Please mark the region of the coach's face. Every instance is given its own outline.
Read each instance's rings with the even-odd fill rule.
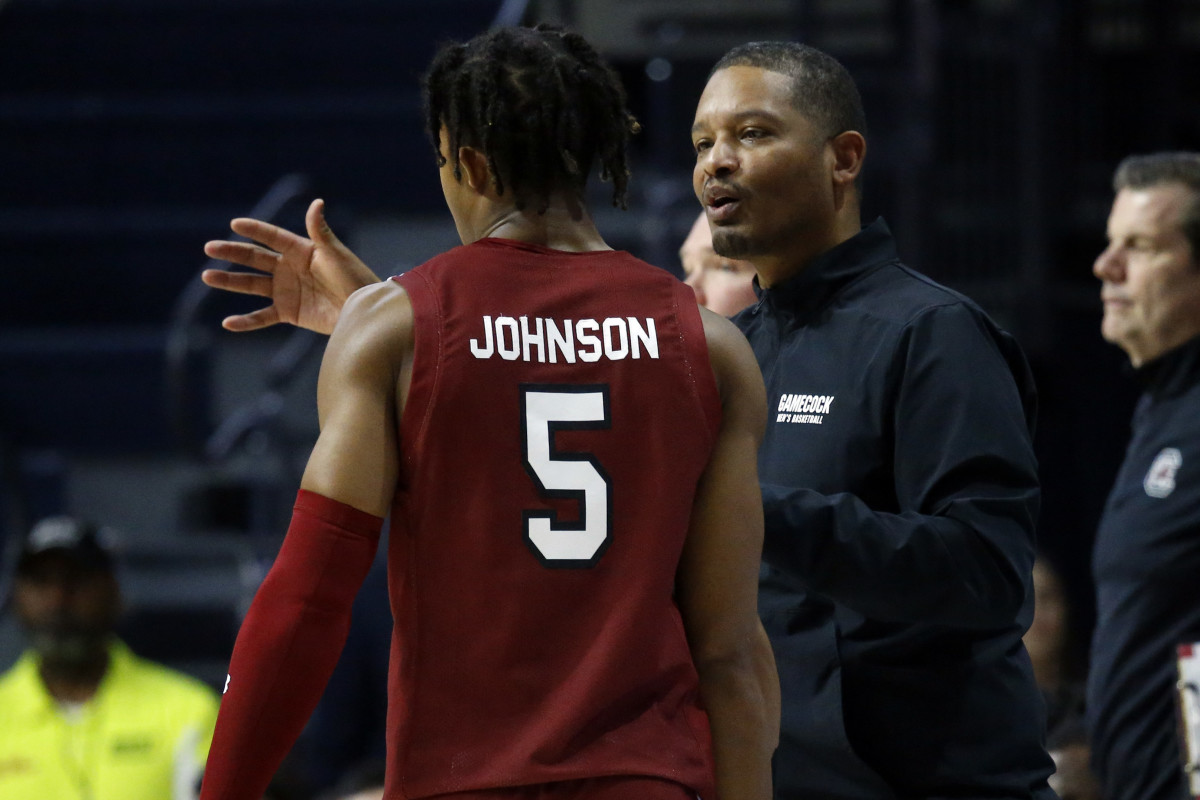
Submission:
[[[713,73],[699,101],[692,132],[696,161],[693,176],[694,191],[703,205],[711,227],[714,249],[721,256],[752,261],[764,287],[789,276],[800,265],[829,248],[835,213],[833,174],[836,159],[829,140],[793,105],[791,77],[751,66],[731,66]]]
[[[1102,282],[1101,298],[1104,306],[1102,336],[1126,351],[1135,367],[1150,361],[1200,333],[1200,261],[1193,252],[1181,226],[1186,205],[1193,197],[1182,184],[1168,183],[1141,189],[1121,189],[1116,196],[1107,225],[1108,245],[1095,261],[1093,272]]]

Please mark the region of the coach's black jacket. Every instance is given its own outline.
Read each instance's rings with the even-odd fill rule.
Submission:
[[[776,762],[776,798],[1053,798],[1045,780],[1054,767],[1044,750],[1044,710],[1021,639],[1032,618],[1031,572],[1039,488],[1031,437],[1036,401],[1029,368],[1017,344],[969,300],[900,264],[887,224],[879,219],[784,283],[759,292],[759,302],[734,318],[752,344],[766,381],[770,417],[759,460],[766,523],[760,611],[774,645],[783,689],[783,732]]]

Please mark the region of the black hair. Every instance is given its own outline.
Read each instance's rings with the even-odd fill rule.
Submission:
[[[747,42],[730,50],[713,67],[708,77],[722,69],[735,66],[751,66],[788,76],[793,84],[792,101],[795,108],[818,126],[822,135],[828,138],[850,130],[866,135],[866,119],[861,97],[853,78],[842,64],[827,53],[805,44],[786,41]]]
[[[436,153],[439,167],[452,160],[455,178],[462,179],[457,150],[462,146],[475,147],[485,153],[497,193],[512,191],[517,209],[523,209],[533,201],[539,213],[546,211],[552,195],[563,190],[582,194],[595,161],[599,161],[601,178],[613,181],[613,204],[625,208],[629,174],[626,144],[641,127],[627,108],[626,94],[619,78],[582,36],[548,25],[497,28],[463,43],[445,44],[436,55],[424,79],[425,123],[436,152],[440,131],[444,126],[448,137],[448,154]]]
[[[1159,152],[1150,154],[1129,156],[1118,165],[1113,178],[1113,187],[1116,192],[1125,189],[1141,190],[1169,183],[1179,183],[1190,191],[1190,202],[1185,206],[1180,223],[1183,232],[1190,245],[1193,262],[1200,263],[1200,153],[1182,152]]]

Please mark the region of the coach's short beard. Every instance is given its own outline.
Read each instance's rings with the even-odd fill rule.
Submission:
[[[741,260],[752,254],[752,246],[749,238],[744,235],[718,228],[712,231],[713,249],[720,257]]]

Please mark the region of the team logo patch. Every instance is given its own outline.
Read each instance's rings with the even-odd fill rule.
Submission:
[[[1173,492],[1176,486],[1176,474],[1182,464],[1182,454],[1177,448],[1164,448],[1155,458],[1143,481],[1144,490],[1148,496],[1158,498],[1165,498]]]
[[[824,418],[830,411],[835,399],[833,395],[795,394],[786,394],[781,394],[777,409],[776,423],[801,424],[823,424]]]

